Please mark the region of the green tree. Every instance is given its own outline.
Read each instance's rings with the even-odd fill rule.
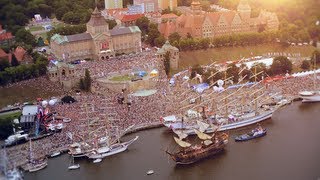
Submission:
[[[65,6],[58,8],[55,12],[56,17],[58,20],[62,20],[62,19],[64,15],[65,14],[70,10],[66,7]]]
[[[175,42],[179,42],[181,38],[181,37],[178,32],[173,32],[175,33],[170,34],[168,38],[168,40],[169,40],[171,44]]]
[[[291,73],[293,67],[292,63],[287,57],[283,56],[277,56],[279,57],[275,57],[272,64],[270,68],[270,71],[273,75],[284,74],[288,72],[289,73]]]
[[[50,17],[53,11],[52,7],[51,7],[46,4],[40,4],[38,5],[40,13],[42,17]]]
[[[39,37],[37,41],[37,46],[39,46],[40,47],[45,46],[44,42],[42,37]]]
[[[1,57],[0,62],[0,72],[5,70],[5,68],[10,67],[10,63],[9,63],[8,59],[2,59]]]
[[[239,78],[239,70],[240,70],[235,64],[231,64],[227,66],[229,67],[228,68],[226,74],[227,72],[227,77],[232,77],[232,79],[231,79],[234,83],[238,82]]]
[[[70,24],[78,24],[80,23],[82,19],[81,18],[81,14],[72,12],[67,12],[67,13],[63,15],[62,20],[67,23]]]
[[[148,33],[149,32],[149,28],[150,20],[146,17],[144,16],[142,17],[138,19],[137,18],[136,24],[140,29],[142,31],[142,35],[144,35]]]
[[[300,68],[304,70],[309,70],[310,68],[310,62],[307,60],[303,60],[301,65]]]
[[[110,30],[114,28],[117,24],[118,23],[114,20],[105,19],[107,20],[105,21],[109,24],[109,28]]]
[[[35,47],[37,44],[35,38],[30,32],[31,31],[28,31],[23,28],[22,28],[18,30],[15,35],[15,40],[18,42],[22,42],[26,44],[31,45],[33,47]]]
[[[194,78],[196,75],[197,74],[201,75],[204,74],[204,70],[203,67],[198,64],[197,64],[193,66],[192,66],[190,79]]]
[[[316,62],[317,64],[320,63],[320,51],[319,50],[315,50],[312,54],[312,55],[311,59],[313,63],[316,58]]]
[[[91,79],[90,72],[87,68],[85,71],[85,76],[83,82],[84,80],[84,83],[85,91],[90,92],[91,90],[91,84],[92,80]]]
[[[170,73],[170,52],[166,52],[165,56],[164,57],[163,64],[164,62],[165,72],[168,77]]]
[[[82,79],[81,77],[79,83],[79,87],[81,90],[85,90],[85,85],[83,77]]]
[[[263,77],[266,77],[267,73],[267,68],[265,64],[263,63],[254,63],[250,70],[251,70],[251,76],[249,77],[253,77],[249,80],[254,81],[258,81],[262,80]]]
[[[166,40],[163,36],[164,35],[161,35],[155,39],[154,42],[155,46],[160,47],[161,47],[165,44]]]
[[[11,121],[10,117],[5,117],[7,118],[1,118],[0,121],[0,139],[5,139],[11,134],[13,134],[13,130],[12,119]]]
[[[11,64],[11,66],[16,67],[14,66],[19,66],[20,63],[19,62],[14,54],[15,53],[12,53]]]
[[[147,41],[151,46],[155,46],[155,39],[159,37],[160,35],[160,33],[158,29],[156,24],[152,24],[152,22],[149,26],[149,30],[148,34]]]

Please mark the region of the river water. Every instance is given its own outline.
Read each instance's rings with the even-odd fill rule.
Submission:
[[[67,154],[61,156],[50,160],[47,168],[38,172],[25,174],[25,180],[70,180],[74,179],[79,180],[104,180],[108,179],[113,180],[141,180],[145,179],[174,180],[197,180],[204,179],[217,180],[221,179],[232,180],[249,180],[253,179],[266,180],[320,180],[320,103],[308,104],[303,104],[300,101],[284,107],[273,114],[272,119],[266,121],[262,123],[263,127],[267,128],[268,134],[264,137],[245,142],[234,142],[234,136],[248,131],[254,127],[251,126],[229,132],[231,137],[225,151],[221,155],[204,160],[192,165],[184,166],[176,166],[168,157],[164,151],[166,149],[173,150],[177,149],[171,134],[167,132],[165,128],[161,128],[144,131],[129,135],[122,139],[128,140],[138,135],[140,139],[130,146],[128,151],[103,159],[102,163],[94,164],[87,159],[75,160],[81,165],[80,169],[71,171],[67,168],[69,164],[70,160]],[[150,169],[154,170],[154,174],[149,176],[145,173]]]

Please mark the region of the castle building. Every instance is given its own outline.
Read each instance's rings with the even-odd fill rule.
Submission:
[[[259,31],[259,27],[263,26],[267,30],[278,30],[279,26],[279,21],[277,15],[274,13],[262,10],[259,15],[259,16],[255,18],[251,18],[251,8],[246,0],[241,0],[237,8],[237,11],[206,12],[201,10],[201,4],[197,1],[193,1],[191,5],[191,10],[188,12],[186,12],[174,20],[170,21],[163,21],[159,26],[159,31],[166,37],[175,32],[178,32],[182,37],[186,37],[189,33],[192,37],[199,38],[213,38],[219,36],[226,35],[230,35],[234,33],[257,32]]]
[[[72,35],[63,36],[56,33],[51,39],[50,45],[52,53],[59,59],[63,60],[67,62],[84,59],[107,59],[113,57],[117,54],[130,53],[136,53],[141,52],[141,32],[138,26],[120,27],[116,27],[109,31],[109,26],[100,12],[96,7],[94,11],[93,11],[90,19],[86,25],[87,31],[83,33]]]
[[[167,52],[169,52],[170,62],[170,68],[174,70],[178,69],[179,55],[179,49],[171,45],[168,40],[167,40],[165,44],[157,51],[156,56],[158,60],[163,60]]]
[[[66,89],[70,89],[75,86],[77,85],[78,81],[76,81],[74,80],[78,78],[75,78],[75,68],[73,65],[65,63],[66,62],[58,62],[56,65],[48,68],[48,73],[49,79],[53,82],[58,82]]]

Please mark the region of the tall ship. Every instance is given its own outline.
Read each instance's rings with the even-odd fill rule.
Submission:
[[[182,148],[177,152],[172,152],[166,151],[166,152],[172,159],[172,160],[176,162],[176,164],[191,164],[203,159],[216,155],[223,151],[228,142],[228,138],[229,138],[228,134],[221,132],[214,132],[211,136],[202,132],[198,130],[194,129],[195,133],[199,136],[198,137],[201,141],[201,143],[192,145],[192,144],[188,142],[183,140],[183,137],[179,136],[179,138],[175,137],[174,138],[175,142]]]
[[[85,155],[90,159],[102,159],[109,156],[120,153],[126,150],[128,150],[126,149],[140,137],[138,136],[128,141],[124,142],[120,142],[120,137],[130,129],[134,126],[131,126],[125,130],[120,134],[119,132],[119,128],[117,126],[116,128],[116,132],[115,134],[116,138],[116,142],[112,141],[108,133],[111,130],[107,131],[106,130],[106,135],[98,140],[99,139],[95,140],[95,148],[90,152]]]
[[[267,101],[271,100],[279,94],[276,93],[267,95],[264,91],[264,86],[258,89],[254,89],[261,81],[250,86],[245,90],[241,92],[242,89],[247,85],[245,84],[241,86],[236,90],[228,95],[226,95],[220,99],[215,96],[215,107],[211,108],[216,110],[215,111],[214,115],[208,116],[206,114],[204,103],[212,101],[210,98],[199,104],[191,108],[195,109],[201,107],[202,107],[202,117],[198,117],[188,122],[184,122],[185,118],[177,118],[174,116],[170,116],[161,118],[161,120],[165,126],[171,129],[174,133],[179,134],[184,133],[188,135],[194,135],[195,133],[194,129],[204,129],[204,133],[212,133],[216,130],[207,124],[213,124],[220,125],[218,131],[224,131],[238,128],[258,123],[271,118],[274,111],[276,111],[278,107],[282,105],[288,101],[282,101],[283,103],[271,102],[273,103],[267,103]],[[229,106],[233,106],[237,107],[230,110]],[[238,99],[240,103],[236,103]]]
[[[45,168],[47,165],[47,160],[45,159],[35,159],[33,153],[31,142],[31,139],[29,142],[29,148],[30,152],[29,159],[29,163],[27,164],[27,168],[29,172],[35,172]]]
[[[320,70],[316,70],[316,53],[314,56],[314,67],[313,76],[314,74],[313,79],[313,90],[307,91],[305,91],[299,92],[299,97],[302,98],[302,102],[320,102],[320,91],[317,86],[317,78],[316,71],[320,72]]]

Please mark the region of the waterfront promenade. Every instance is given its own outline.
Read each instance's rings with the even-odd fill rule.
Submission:
[[[221,93],[210,90],[206,90],[199,98],[199,94],[191,90],[188,84],[182,79],[188,72],[183,73],[176,77],[176,81],[175,86],[169,86],[169,80],[165,74],[163,66],[160,62],[149,63],[153,67],[157,67],[159,71],[159,79],[156,86],[157,93],[144,97],[131,96],[131,103],[129,106],[125,101],[123,104],[118,102],[118,98],[122,93],[113,92],[103,88],[97,82],[93,81],[91,87],[95,89],[95,93],[81,93],[80,95],[70,94],[78,101],[71,104],[57,104],[50,111],[58,112],[58,116],[69,118],[73,121],[66,123],[66,127],[60,132],[46,138],[31,142],[35,158],[40,159],[54,152],[66,150],[68,146],[74,142],[78,142],[90,138],[89,131],[101,136],[105,135],[107,129],[111,131],[116,127],[122,130],[134,125],[134,129],[129,132],[134,132],[148,128],[149,126],[154,127],[160,126],[160,117],[176,114],[177,115],[184,114],[188,108],[182,108],[187,106],[191,108],[199,104],[198,111],[202,102],[210,111],[217,111],[213,107],[220,105],[218,101],[214,102],[209,99],[212,98],[220,100],[236,91],[235,89],[225,91]],[[267,84],[262,83],[250,90],[249,87],[243,88],[240,94],[245,94],[248,90],[253,91],[263,89],[262,96],[263,94],[266,98],[273,94],[277,93],[290,101],[298,96],[298,91],[308,90],[312,89],[312,76],[300,77],[285,79]],[[29,143],[7,148],[10,165],[22,166],[28,162],[29,154]],[[234,101],[228,107],[229,112],[235,112],[241,103],[241,98],[234,98],[234,96],[229,96],[228,102]],[[100,69],[96,62],[87,62],[83,68],[88,68],[93,71]],[[194,104],[190,105],[189,100],[193,98],[198,98],[201,100]],[[151,62],[147,59],[153,56],[145,54],[141,60],[142,64],[144,57],[148,63]],[[252,107],[252,101],[250,105],[250,100],[246,100],[248,110]],[[131,68],[140,67],[144,67],[137,63],[133,63]],[[119,70],[120,64],[114,68],[109,69],[111,72]],[[71,133],[74,137],[71,139],[67,137],[66,133]],[[219,108],[219,113],[223,114],[225,110]],[[110,60],[113,65],[117,60]],[[119,62],[126,64],[124,59]],[[100,77],[101,72],[95,75]],[[148,64],[144,66],[148,69]],[[102,62],[107,64],[109,62]],[[123,67],[129,67],[128,65]]]

